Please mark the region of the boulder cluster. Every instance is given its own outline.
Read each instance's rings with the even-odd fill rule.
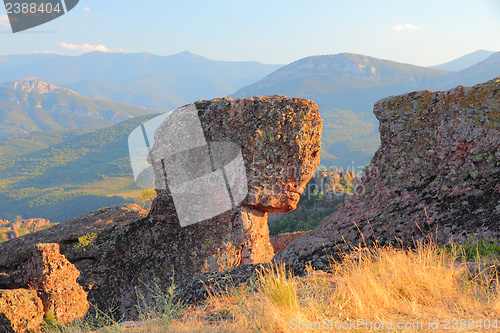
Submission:
[[[435,240],[441,244],[466,240],[470,238],[500,240],[500,230],[498,226],[500,219],[500,77],[472,87],[460,87],[447,91],[418,91],[381,100],[375,104],[374,112],[380,123],[381,146],[363,172],[362,188],[334,214],[325,219],[320,227],[302,238],[292,243],[283,251],[276,255],[275,259],[286,262],[300,272],[305,262],[311,261],[318,267],[325,267],[328,263],[328,257],[351,246],[392,243],[413,246],[415,241]]]
[[[270,241],[267,220],[267,212],[285,212],[295,209],[300,196],[318,165],[322,124],[316,104],[309,100],[279,96],[264,96],[245,99],[226,98],[196,102],[194,106],[200,120],[206,142],[224,142],[239,146],[241,150],[248,186],[248,194],[240,205],[205,221],[181,227],[169,187],[159,187],[149,213],[136,205],[124,205],[102,209],[59,224],[47,229],[0,244],[0,265],[3,269],[5,280],[1,288],[11,289],[16,286],[12,283],[18,267],[26,266],[32,256],[30,249],[40,243],[57,243],[61,252],[81,273],[78,282],[88,294],[87,300],[105,313],[112,308],[118,309],[115,315],[137,318],[138,295],[148,298],[156,286],[167,289],[173,281],[179,287],[189,284],[196,276],[246,264],[270,262],[274,254]],[[167,141],[160,126],[157,131],[153,150]],[[89,315],[96,309],[90,308]],[[159,165],[152,165],[157,171]],[[156,177],[164,177],[161,172]]]
[[[36,331],[45,318],[59,322],[72,322],[77,319],[82,318],[86,315],[89,309],[89,304],[87,300],[87,293],[76,281],[80,274],[77,268],[66,259],[59,251],[59,244],[38,244],[31,248],[29,259],[14,272],[9,275],[3,274],[2,279],[3,284],[16,289],[0,289],[0,332],[25,332],[29,330]]]
[[[197,102],[186,108],[199,119],[201,134],[208,145],[214,142],[240,148],[248,189],[241,203],[214,217],[182,227],[162,159],[149,158],[156,176],[157,195],[149,212],[136,205],[125,205],[101,209],[38,232],[0,243],[0,330],[7,332],[23,332],[35,329],[48,314],[60,321],[69,321],[91,314],[90,303],[106,313],[109,308],[117,309],[116,315],[137,318],[137,295],[148,298],[156,287],[167,289],[173,281],[184,293],[185,299],[194,303],[206,297],[206,285],[214,286],[229,276],[236,281],[243,281],[254,275],[260,263],[283,262],[297,272],[303,272],[306,262],[318,269],[326,269],[332,257],[352,246],[369,246],[373,244],[402,244],[406,247],[430,238],[441,244],[475,238],[500,239],[500,77],[473,87],[460,87],[447,91],[420,91],[384,99],[375,104],[374,112],[380,122],[381,145],[359,181],[352,171],[328,170],[316,173],[314,184],[326,192],[349,191],[353,194],[334,214],[326,218],[318,229],[303,233],[284,234],[270,240],[267,223],[268,213],[292,211],[318,165],[322,124],[316,104],[309,100],[279,96],[261,96],[245,99],[224,98]],[[164,151],[169,144],[167,129],[173,126],[164,124],[157,129],[152,152]],[[195,182],[197,169],[180,176]],[[183,117],[182,110],[175,115]]]

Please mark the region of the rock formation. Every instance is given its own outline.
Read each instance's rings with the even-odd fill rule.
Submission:
[[[87,294],[76,281],[80,273],[64,256],[59,253],[59,244],[38,244],[30,248],[30,258],[19,266],[12,274],[3,276],[2,283],[13,289],[7,290],[0,290],[0,332],[23,332],[27,330],[38,331],[40,325],[44,316],[50,313],[57,322],[72,322],[85,316],[89,308],[89,304],[87,300]]]
[[[383,99],[375,104],[374,112],[380,123],[381,146],[364,172],[362,180],[363,191],[355,195],[317,229],[306,236],[292,243],[283,251],[277,254],[275,259],[289,263],[297,270],[301,270],[304,262],[311,261],[319,268],[327,265],[328,259],[327,253],[333,254],[340,248],[344,249],[352,245],[369,245],[376,240],[382,244],[403,242],[404,246],[412,246],[413,241],[422,241],[431,236],[440,243],[466,240],[468,235],[500,241],[500,138],[500,77],[482,84],[471,87],[460,86],[448,91],[419,91]]]
[[[21,289],[15,289],[13,290],[0,290],[0,332],[5,333],[23,333],[28,331],[37,331],[43,320],[44,311],[43,310],[43,305],[35,290]]]
[[[272,246],[275,253],[282,251],[292,242],[297,239],[304,237],[310,232],[307,231],[299,231],[295,232],[283,233],[273,237],[270,240]]]
[[[184,227],[180,225],[169,188],[157,189],[158,195],[148,216],[136,205],[120,206],[103,209],[60,224],[45,230],[0,244],[0,266],[5,274],[13,274],[14,268],[29,260],[28,244],[43,243],[59,243],[62,252],[82,273],[78,281],[88,293],[88,301],[103,310],[118,307],[118,315],[136,316],[137,293],[150,297],[148,286],[152,286],[156,277],[159,287],[166,287],[174,280],[177,286],[185,284],[198,274],[208,271],[216,271],[246,263],[270,261],[274,253],[270,244],[267,226],[267,212],[292,210],[319,162],[321,120],[315,103],[304,99],[274,96],[245,99],[233,99],[227,98],[195,103],[207,142],[229,142],[237,145],[241,148],[248,184],[248,195],[241,205],[213,218]]]
[[[89,304],[87,300],[87,294],[83,289],[76,281],[80,274],[77,268],[67,260],[64,256],[59,253],[59,244],[37,244],[32,250],[28,261],[23,263],[19,270],[12,275],[10,283],[14,286],[34,288],[43,303],[44,313],[52,312],[56,320],[60,322],[70,322],[85,316],[89,308]]]
[[[10,222],[7,220],[0,220],[0,241],[11,239],[30,233],[45,229],[50,227],[51,225],[49,220],[41,218],[34,218],[30,219],[21,220],[14,222]]]
[[[317,190],[323,192],[327,201],[330,201],[341,198],[345,194],[350,196],[357,190],[361,191],[362,189],[360,180],[352,170],[328,169],[326,170],[316,170],[314,177],[314,183],[315,187],[311,188],[311,190]]]

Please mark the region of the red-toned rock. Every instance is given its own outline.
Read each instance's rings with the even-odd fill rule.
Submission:
[[[242,264],[269,262],[275,253],[269,241],[269,233],[267,223],[267,212],[286,212],[295,209],[301,194],[319,163],[319,156],[321,129],[321,120],[315,103],[304,99],[281,96],[259,96],[246,99],[236,99],[226,98],[197,102],[192,105],[175,111],[170,117],[175,118],[177,122],[164,121],[155,132],[155,143],[148,158],[154,169],[158,195],[154,201],[149,216],[155,219],[164,217],[168,202],[172,200],[165,183],[165,163],[155,157],[175,148],[175,140],[181,140],[177,137],[172,137],[172,131],[179,130],[179,123],[189,121],[189,112],[197,112],[195,117],[199,119],[202,142],[230,142],[236,144],[241,150],[246,169],[246,178],[248,185],[248,194],[241,204],[241,208],[230,214],[223,215],[230,219],[218,224],[219,232],[233,236],[224,238],[222,243],[212,243],[211,248],[217,250],[218,255],[237,255],[236,261]],[[217,270],[216,257],[212,255],[207,260],[211,271]],[[199,140],[190,133],[185,133],[182,129],[177,135],[184,136],[183,140]],[[226,248],[228,244],[233,253],[227,253]],[[175,210],[168,213],[175,216]],[[204,234],[211,233],[206,231],[200,231]],[[199,122],[195,119],[194,124]]]
[[[298,232],[284,233],[280,234],[271,238],[270,241],[273,247],[275,253],[279,252],[283,250],[292,242],[307,235],[310,232],[306,231],[296,231]]]
[[[0,220],[0,233],[3,233],[8,240],[14,239],[18,237],[26,234],[31,233],[51,227],[50,221],[46,219],[40,218],[33,218],[31,219],[20,220],[15,222],[10,222],[7,220]]]
[[[17,230],[21,228],[25,228],[31,231],[31,232],[35,232],[41,230],[45,228],[50,227],[50,221],[46,219],[42,218],[31,218],[33,219],[28,219],[20,220],[11,224],[11,227],[15,230]]]
[[[13,290],[0,290],[0,332],[5,333],[23,333],[28,331],[38,331],[39,327],[43,321],[44,311],[42,302],[35,290],[21,289],[15,289]]]
[[[139,207],[132,205],[112,207],[87,214],[44,230],[9,241],[0,243],[0,266],[12,275],[12,271],[31,259],[28,248],[38,242],[59,243],[62,252],[82,273],[78,281],[88,293],[88,301],[104,311],[117,306],[117,315],[136,317],[137,292],[149,298],[153,287],[153,277],[157,278],[158,286],[167,291],[173,279],[178,287],[186,285],[202,272],[222,270],[229,267],[249,263],[270,261],[274,252],[269,240],[267,221],[267,211],[286,211],[294,209],[299,197],[319,162],[321,122],[316,103],[303,99],[276,96],[247,99],[219,99],[195,103],[207,141],[232,142],[240,147],[248,179],[249,193],[241,205],[202,222],[181,227],[169,189],[159,190],[148,217]],[[284,189],[270,190],[271,184],[282,184]]]
[[[362,191],[361,181],[352,170],[328,169],[326,170],[316,170],[314,177],[314,185],[316,185],[309,190],[317,190],[323,192],[327,201],[331,201],[335,198],[340,198],[345,193],[350,195],[357,191]]]
[[[353,245],[369,245],[376,240],[381,244],[402,242],[406,246],[412,246],[417,241],[431,237],[441,243],[466,240],[470,236],[500,241],[500,77],[488,82],[471,87],[460,86],[448,91],[419,91],[387,98],[375,103],[374,112],[380,123],[381,146],[364,172],[362,180],[363,191],[355,195],[335,213],[324,221],[322,225],[307,236],[292,243],[274,258],[298,268],[306,261],[316,262],[317,268],[327,264],[328,254],[334,254],[338,249]]]
[[[62,322],[71,322],[77,319],[82,318],[86,315],[89,308],[89,304],[87,300],[87,294],[83,289],[76,281],[80,274],[76,267],[67,260],[64,256],[59,253],[59,244],[37,244],[32,250],[30,259],[24,263],[18,272],[14,274],[13,279],[15,284],[33,288],[38,294],[43,303],[45,313],[50,312],[54,313],[56,320]]]

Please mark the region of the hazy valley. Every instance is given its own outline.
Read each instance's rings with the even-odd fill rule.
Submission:
[[[202,97],[211,98],[229,94],[233,97],[280,94],[311,99],[317,103],[323,120],[321,163],[327,167],[351,169],[367,165],[379,145],[378,122],[372,112],[374,102],[384,97],[421,89],[447,89],[460,84],[470,85],[490,79],[500,72],[500,52],[457,72],[414,66],[365,56],[345,53],[336,55],[308,57],[282,67],[250,63],[232,63],[212,61],[186,52],[168,57],[161,57],[145,54],[108,54],[95,52],[77,57],[65,57],[54,55],[9,56],[1,59],[0,74],[4,78],[19,80],[15,75],[40,77],[29,81],[6,82],[0,86],[1,123],[0,140],[1,218],[13,219],[18,214],[24,218],[43,217],[58,222],[106,206],[139,200],[141,190],[134,185],[129,162],[126,140],[131,130],[160,110],[165,111]],[[110,86],[131,89],[132,93],[117,94],[103,86]],[[466,66],[479,59],[478,55],[459,60],[459,65]],[[108,128],[94,131],[96,127],[104,127],[130,118],[130,120]],[[156,91],[152,86],[161,86],[171,92]],[[175,80],[164,71],[176,71]],[[59,88],[51,84],[59,84],[77,92]],[[137,108],[120,102],[137,102]],[[143,85],[137,83],[147,79],[150,83]],[[136,94],[148,97],[135,99]],[[479,52],[480,58],[489,55]],[[130,71],[119,70],[125,67]],[[192,82],[186,86],[183,82]]]

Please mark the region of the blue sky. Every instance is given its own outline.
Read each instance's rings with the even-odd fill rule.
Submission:
[[[357,53],[385,59],[425,66],[436,65],[480,49],[500,52],[500,0],[421,0],[417,1],[403,0],[313,0],[309,1],[261,0],[164,1],[150,0],[137,1],[123,0],[80,0],[78,6],[60,18],[25,32],[13,34],[9,28],[4,5],[0,5],[0,55],[53,52],[62,54],[75,55],[94,50],[117,52],[148,52],[160,55],[174,54],[187,50],[210,59],[236,61],[256,61],[275,64],[285,64],[307,56],[345,52]]]

